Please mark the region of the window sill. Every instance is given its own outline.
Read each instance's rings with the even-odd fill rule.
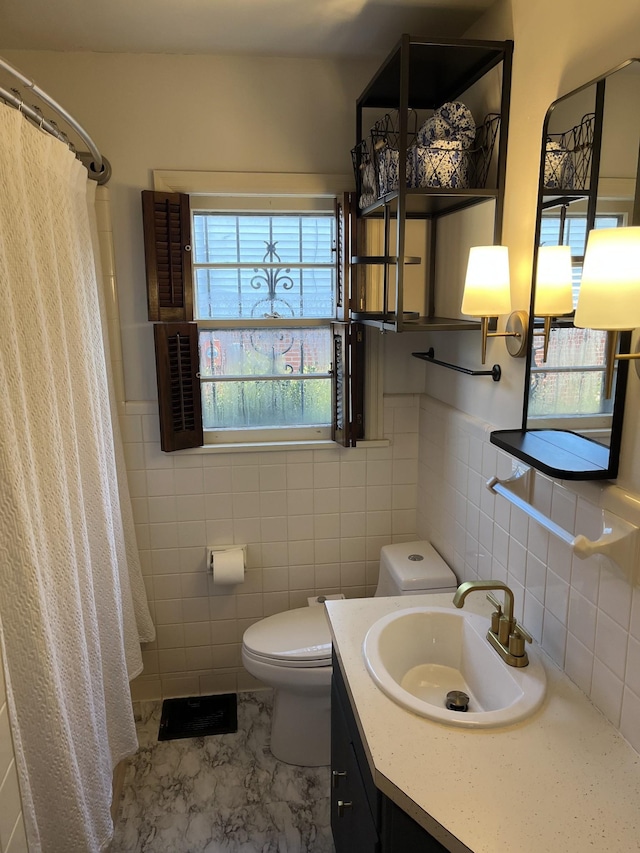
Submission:
[[[209,444],[197,448],[175,451],[176,455],[190,455],[224,453],[234,453],[308,450],[321,450],[342,449],[342,445],[330,440],[310,440],[304,441],[256,442],[217,444]],[[356,449],[368,449],[386,447],[390,446],[390,439],[379,439],[375,440],[365,440],[357,442]],[[347,451],[351,448],[343,448]]]

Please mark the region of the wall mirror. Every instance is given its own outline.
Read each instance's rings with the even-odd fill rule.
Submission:
[[[537,213],[526,381],[522,429],[493,432],[492,442],[547,474],[565,479],[614,479],[617,473],[628,368],[628,361],[617,361],[611,393],[605,390],[606,332],[574,327],[573,314],[577,302],[587,237],[591,229],[640,225],[640,183],[638,179],[640,139],[640,60],[633,59],[553,103],[546,115],[543,132]],[[566,282],[564,299],[547,301],[552,283],[557,285],[560,279]],[[620,352],[629,350],[631,332],[621,335]],[[564,263],[563,272],[557,273],[557,261]]]

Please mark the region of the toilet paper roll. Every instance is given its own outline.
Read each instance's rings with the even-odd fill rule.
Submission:
[[[242,583],[244,579],[244,553],[242,548],[223,551],[212,553],[212,569],[214,585],[229,585]]]

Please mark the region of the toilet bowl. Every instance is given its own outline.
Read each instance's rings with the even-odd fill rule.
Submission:
[[[251,626],[244,634],[242,652],[243,665],[253,676],[274,689],[274,701],[270,748],[275,757],[287,763],[308,766],[327,765],[326,744],[330,734],[330,690],[332,669],[331,664],[331,640],[324,606],[314,606],[286,611],[263,619]]]
[[[322,766],[330,763],[330,695],[332,670],[331,661],[331,636],[324,606],[309,606],[279,613],[261,620],[248,628],[243,637],[242,660],[246,670],[262,682],[275,689],[270,748],[276,758],[290,764],[306,766]],[[379,582],[374,596],[384,596],[455,592],[458,584],[455,575],[433,547],[425,540],[384,546],[381,550]]]

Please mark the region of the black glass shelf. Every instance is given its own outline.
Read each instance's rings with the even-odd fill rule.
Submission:
[[[549,429],[520,429],[516,430],[499,430],[490,433],[490,442],[505,451],[550,476],[566,480],[583,480],[614,479],[617,472],[611,468],[609,447],[570,431]]]
[[[453,318],[415,316],[413,312],[407,312],[402,320],[402,330],[408,332],[417,331],[463,331],[480,329],[480,324],[474,321],[470,321]],[[394,313],[372,312],[351,312],[351,319],[356,322],[390,331],[396,331],[398,324]]]
[[[468,188],[462,189],[431,187],[423,188],[408,188],[404,190],[406,218],[414,218],[435,217],[447,214],[497,198],[499,190],[490,188],[480,189]],[[384,208],[388,205],[391,214],[396,213],[400,190],[395,190],[383,196],[371,205],[359,211],[360,216],[382,216]]]
[[[351,264],[358,265],[367,265],[365,264],[375,265],[396,264],[398,260],[397,256],[366,256],[352,256],[351,260]],[[421,263],[422,258],[415,256],[404,256],[404,265],[413,265]]]

